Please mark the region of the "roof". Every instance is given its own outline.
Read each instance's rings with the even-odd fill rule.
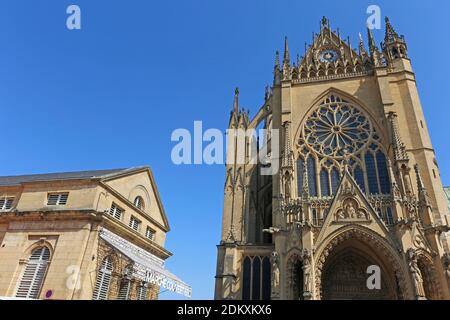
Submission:
[[[23,175],[13,176],[0,176],[0,186],[10,186],[19,185],[23,183],[36,182],[41,182],[63,180],[71,180],[98,179],[110,177],[121,174],[137,170],[140,170],[148,167],[144,166],[142,167],[122,168],[118,169],[100,170],[81,171],[71,172],[52,173],[40,174]]]

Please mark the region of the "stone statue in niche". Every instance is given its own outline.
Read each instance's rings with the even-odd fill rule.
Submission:
[[[306,249],[304,249],[303,254],[303,266],[304,286],[304,292],[306,293],[310,293],[311,291],[311,256],[310,252]]]
[[[273,251],[271,256],[272,268],[272,295],[277,296],[278,296],[279,291],[280,277],[279,260],[279,256],[277,252]]]
[[[420,269],[418,265],[417,256],[413,249],[409,249],[408,252],[409,264],[409,268],[413,278],[414,284],[416,289],[416,293],[417,297],[422,298],[426,297],[425,296],[423,281],[423,277]]]

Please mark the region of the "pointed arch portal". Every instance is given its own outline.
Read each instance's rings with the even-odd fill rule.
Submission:
[[[389,244],[379,236],[368,230],[364,230],[354,226],[341,231],[330,239],[320,252],[316,264],[316,298],[327,300],[387,300],[404,299],[410,296],[404,270],[400,258]],[[374,273],[367,268],[371,266],[378,266],[380,271],[380,289],[370,289],[367,285],[367,281]]]

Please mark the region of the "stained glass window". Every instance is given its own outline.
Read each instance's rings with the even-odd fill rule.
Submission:
[[[317,196],[316,174],[316,172],[315,159],[311,156],[310,155],[307,160],[307,172],[308,176],[309,194],[311,196]]]
[[[354,177],[362,192],[366,192],[365,191],[364,174],[361,168],[360,167],[356,167],[354,171]]]
[[[328,196],[332,195],[330,193],[329,179],[328,172],[324,167],[321,171],[320,175],[321,193],[322,196]]]
[[[387,167],[386,158],[384,154],[380,151],[378,151],[376,155],[378,172],[381,189],[381,193],[385,194],[389,194],[390,192],[390,185],[388,172]]]
[[[300,157],[297,161],[297,181],[298,193],[300,196],[302,189],[303,178],[304,164],[304,160],[301,158]]]
[[[378,194],[379,192],[377,177],[374,157],[371,152],[366,152],[365,159],[366,168],[367,172],[367,176],[369,188],[369,192],[372,194]]]
[[[245,300],[250,300],[250,295],[251,275],[251,261],[249,257],[244,258],[243,269],[243,280],[242,299]]]
[[[332,194],[336,194],[337,190],[339,186],[340,180],[340,176],[339,172],[337,168],[333,167],[333,168],[331,171],[331,178]]]

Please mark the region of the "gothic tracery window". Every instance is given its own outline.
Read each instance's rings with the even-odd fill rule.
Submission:
[[[328,197],[335,194],[339,185],[341,175],[340,170],[346,161],[349,170],[363,193],[372,194],[390,194],[389,176],[387,168],[387,162],[384,149],[381,143],[381,139],[370,119],[358,106],[334,94],[329,94],[307,118],[302,129],[302,135],[299,142],[300,152],[297,163],[297,182],[299,195],[302,189],[304,170],[306,166],[309,193],[310,197]]]
[[[243,261],[242,280],[243,285],[242,292],[242,300],[270,300],[271,288],[271,267],[270,258],[266,256],[246,256]]]

